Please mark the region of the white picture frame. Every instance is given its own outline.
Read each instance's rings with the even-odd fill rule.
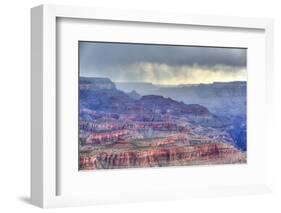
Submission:
[[[129,11],[68,6],[42,5],[31,9],[31,56],[32,60],[31,65],[31,80],[32,84],[31,93],[32,100],[31,107],[31,187],[31,200],[33,204],[43,208],[82,205],[89,205],[103,203],[126,202],[136,202],[144,200],[160,200],[204,196],[243,194],[248,194],[270,192],[271,186],[270,143],[270,136],[273,102],[271,93],[273,89],[272,81],[273,77],[273,21],[269,19],[246,18],[236,17],[222,17],[197,15],[156,13],[141,11]],[[259,172],[263,172],[266,178],[256,184],[227,185],[204,187],[200,187],[200,183],[194,183],[194,188],[187,191],[184,187],[181,189],[175,188],[171,185],[168,190],[155,190],[149,197],[142,194],[138,194],[127,196],[121,196],[116,193],[107,199],[102,196],[76,195],[62,195],[58,193],[59,175],[61,169],[58,165],[59,154],[57,143],[58,138],[57,125],[57,115],[58,100],[57,89],[60,83],[57,78],[57,51],[58,47],[57,38],[58,18],[70,19],[111,21],[141,23],[152,23],[156,25],[179,26],[196,26],[216,28],[225,28],[230,31],[236,29],[247,29],[260,30],[264,32],[264,65],[265,87],[261,90],[265,93],[264,109],[265,115],[263,120],[266,131],[262,133],[265,139],[264,146],[265,144],[266,154],[263,159],[266,160],[265,169]],[[151,170],[147,171],[159,175],[165,175],[161,170]]]

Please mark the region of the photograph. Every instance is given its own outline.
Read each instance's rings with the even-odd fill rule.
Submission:
[[[231,47],[218,47],[162,44],[105,42],[87,41],[78,41],[79,81],[78,79],[79,109],[78,143],[79,149],[79,171],[157,167],[213,165],[232,164],[247,164],[247,48]]]

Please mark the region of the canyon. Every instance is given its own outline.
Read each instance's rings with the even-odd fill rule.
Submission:
[[[203,105],[196,103],[187,103],[181,100],[177,100],[171,96],[157,94],[157,92],[148,94],[140,94],[136,85],[136,90],[122,90],[108,78],[92,78],[80,77],[79,88],[79,95],[80,99],[79,104],[79,170],[113,169],[155,167],[198,165],[228,164],[247,163],[246,151],[242,148],[244,144],[237,146],[237,138],[242,137],[235,126],[236,123],[241,126],[239,119],[234,121],[232,116],[219,115]],[[148,83],[150,89],[154,86]],[[241,129],[245,130],[245,126],[242,125]],[[226,85],[218,85],[223,88]],[[241,141],[246,140],[242,138]]]

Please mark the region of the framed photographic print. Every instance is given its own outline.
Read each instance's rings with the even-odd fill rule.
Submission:
[[[176,166],[227,164],[242,164],[247,162],[247,144],[246,137],[247,133],[246,116],[247,94],[246,63],[247,49],[239,48],[167,45],[79,41],[79,157],[79,170],[115,169]]]
[[[194,16],[183,14],[167,14],[130,11],[104,10],[89,8],[44,5],[32,9],[32,132],[31,193],[32,203],[41,207],[52,207],[124,202],[138,202],[146,200],[161,200],[203,196],[263,193],[270,192],[270,142],[272,97],[272,33],[273,27],[272,20],[266,19],[205,16]]]

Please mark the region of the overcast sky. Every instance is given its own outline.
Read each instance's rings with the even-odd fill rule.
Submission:
[[[218,48],[186,46],[153,45],[133,44],[109,43],[86,42],[79,42],[80,60],[80,76],[103,77],[107,77],[116,82],[151,82],[157,84],[209,83],[216,81],[225,81],[246,80],[246,72],[247,50],[235,48]]]

